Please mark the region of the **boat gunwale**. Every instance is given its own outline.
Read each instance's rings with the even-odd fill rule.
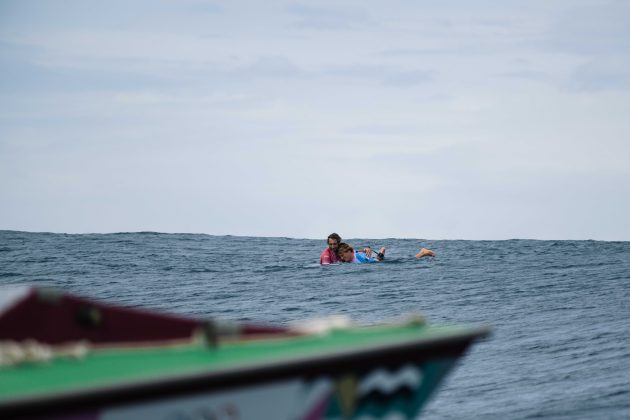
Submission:
[[[385,367],[446,357],[458,358],[463,355],[472,342],[490,335],[491,327],[467,327],[461,331],[430,337],[409,338],[393,342],[364,345],[359,348],[345,348],[275,360],[267,360],[190,372],[127,381],[120,383],[94,386],[87,388],[37,394],[28,396],[0,400],[0,413],[4,416],[50,414],[50,410],[61,413],[75,413],[101,409],[105,407],[136,404],[160,398],[171,398],[273,382],[292,377],[310,378],[329,375],[334,376],[351,371],[363,372],[373,365]]]

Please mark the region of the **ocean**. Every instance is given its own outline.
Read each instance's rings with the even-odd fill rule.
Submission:
[[[71,293],[134,307],[143,307],[189,315],[280,324],[342,313],[363,324],[394,319],[410,313],[423,313],[432,324],[464,324],[492,326],[493,336],[475,345],[448,378],[422,413],[424,419],[630,419],[630,242],[508,240],[504,241],[475,241],[403,239],[343,239],[355,246],[387,247],[386,261],[379,264],[319,266],[318,259],[326,240],[151,233],[85,234],[80,235],[0,231],[0,285],[25,284],[53,286]],[[436,251],[437,257],[417,260],[412,256],[423,246]]]

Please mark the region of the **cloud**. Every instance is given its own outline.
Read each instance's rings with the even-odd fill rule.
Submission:
[[[286,8],[287,12],[295,19],[294,26],[303,29],[328,30],[350,30],[360,28],[364,28],[372,21],[365,12],[359,11],[360,8],[353,9],[353,11],[343,10],[337,6],[336,8],[316,7],[299,4],[292,4]]]
[[[501,77],[511,78],[524,80],[529,81],[550,83],[554,81],[550,74],[546,73],[542,71],[528,70],[516,70],[500,74]]]
[[[382,81],[385,86],[390,86],[401,87],[403,88],[413,86],[430,82],[434,79],[432,71],[415,70],[417,71],[406,71],[395,74],[387,77]]]
[[[589,56],[613,55],[626,54],[630,51],[630,3],[622,0],[612,0],[610,1],[586,2],[586,4],[577,3],[566,8],[562,13],[557,13],[552,20],[538,47],[545,50]]]
[[[598,57],[576,68],[572,74],[568,84],[569,89],[578,92],[593,92],[609,90],[613,91],[618,90],[626,90],[630,89],[630,53],[626,56],[614,56]]]
[[[258,58],[250,64],[239,66],[229,70],[229,75],[238,79],[248,80],[263,79],[269,78],[274,79],[290,80],[292,79],[306,77],[307,73],[286,57],[276,56],[263,56]]]
[[[355,82],[361,80],[388,87],[402,88],[425,84],[430,82],[434,79],[435,75],[434,71],[419,69],[408,70],[382,65],[354,65],[356,66],[333,67],[317,75],[325,77],[330,76]]]

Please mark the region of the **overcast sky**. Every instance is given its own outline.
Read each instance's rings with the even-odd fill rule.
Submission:
[[[0,229],[75,233],[145,231],[324,238],[333,230],[348,238],[508,239],[512,238],[630,240],[630,1],[552,1],[236,1],[58,1],[0,0]]]

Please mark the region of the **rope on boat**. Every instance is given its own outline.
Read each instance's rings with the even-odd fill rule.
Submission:
[[[57,346],[53,346],[41,343],[34,340],[26,340],[22,342],[12,341],[0,341],[0,367],[5,366],[13,366],[25,363],[40,363],[47,362],[54,358],[61,357],[80,359],[85,357],[89,351],[89,344],[85,341],[81,341]]]

